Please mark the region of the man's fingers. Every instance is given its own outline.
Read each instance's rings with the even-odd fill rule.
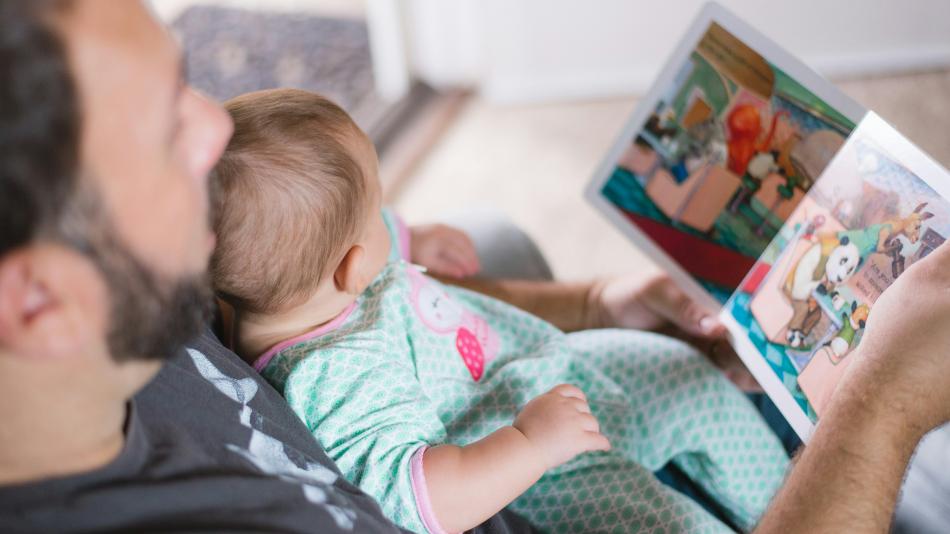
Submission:
[[[694,335],[710,339],[722,337],[726,332],[726,328],[716,316],[710,314],[699,305],[687,297],[689,301],[681,315],[682,319],[677,325]]]
[[[700,318],[696,323],[702,335],[709,337],[720,337],[726,333],[726,329],[719,319],[711,315],[706,314],[705,310],[699,309],[696,313]],[[700,306],[694,305],[698,308]]]
[[[680,328],[693,335],[710,338],[721,337],[725,332],[725,328],[719,320],[705,310],[668,278],[664,278],[658,284],[656,298],[652,299],[654,311],[667,319]]]
[[[749,371],[744,371],[736,370],[725,373],[728,379],[740,390],[747,393],[764,393],[764,389],[762,387]]]
[[[723,370],[740,369],[745,369],[744,365],[732,346],[725,339],[718,339],[710,341],[702,342],[698,340],[694,343],[699,347],[703,347],[710,360],[718,367]]]
[[[748,369],[735,350],[725,339],[719,339],[711,342],[704,350],[708,357],[717,368],[721,370],[732,383],[742,391],[759,393],[764,390]]]
[[[904,274],[910,273],[912,271],[930,280],[939,280],[945,283],[950,279],[950,247],[950,243],[945,242],[939,246],[924,258],[911,265]]]
[[[695,325],[691,324],[683,324],[691,302],[685,294],[681,291],[668,279],[664,278],[650,292],[652,296],[649,301],[650,307],[657,314],[676,325],[691,333],[695,332]]]
[[[950,243],[944,242],[933,250],[927,257],[933,257],[938,263],[950,262]]]

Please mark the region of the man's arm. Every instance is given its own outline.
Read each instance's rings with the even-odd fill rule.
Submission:
[[[574,283],[527,280],[504,280],[462,279],[443,278],[436,276],[444,283],[461,287],[496,298],[546,320],[560,329],[568,332],[603,326],[598,324],[597,299],[594,282],[578,282]]]
[[[826,532],[886,532],[888,528],[906,467],[915,448],[922,436],[920,429],[907,426],[905,414],[899,407],[882,402],[887,395],[885,391],[865,392],[858,383],[843,385],[812,439],[797,459],[786,483],[776,496],[755,532],[788,534]],[[871,407],[880,406],[880,410]]]
[[[761,391],[760,387],[728,343],[724,341],[725,329],[715,317],[692,300],[666,276],[654,274],[640,274],[583,282],[535,281],[523,280],[440,279],[445,283],[456,285],[499,299],[544,319],[566,332],[595,328],[625,328],[652,331],[682,340],[694,346],[709,357],[737,386],[746,391]]]
[[[504,301],[546,320],[566,332],[595,328],[627,328],[643,330],[658,330],[670,324],[684,331],[686,335],[710,338],[717,338],[724,334],[724,329],[712,313],[704,309],[683,292],[668,276],[653,273],[629,275],[583,282],[539,281],[528,280],[440,279],[443,283],[460,286]]]

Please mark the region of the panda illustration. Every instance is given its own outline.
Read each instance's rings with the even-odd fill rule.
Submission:
[[[800,348],[821,318],[821,311],[812,293],[826,294],[835,287],[847,281],[857,272],[862,260],[860,250],[845,234],[828,234],[820,237],[797,261],[786,279],[783,290],[789,300],[793,310],[793,316],[787,325],[786,342],[791,348]]]

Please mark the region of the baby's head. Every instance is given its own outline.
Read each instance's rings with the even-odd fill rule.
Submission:
[[[282,89],[250,93],[228,101],[225,105],[234,122],[234,134],[212,176],[213,225],[218,240],[211,262],[213,282],[218,295],[242,313],[258,316],[280,315],[308,303],[319,302],[322,308],[344,308],[360,294],[384,266],[389,253],[389,238],[381,214],[381,195],[375,150],[371,142],[342,109],[319,95],[299,90]]]

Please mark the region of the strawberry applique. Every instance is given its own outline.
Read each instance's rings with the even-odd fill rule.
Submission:
[[[483,349],[476,336],[471,331],[463,327],[458,329],[456,340],[456,347],[472,377],[476,382],[482,377],[485,364],[485,359]]]

